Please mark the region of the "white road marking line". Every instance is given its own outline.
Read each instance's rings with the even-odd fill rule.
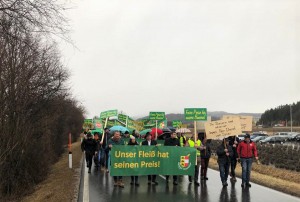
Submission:
[[[83,196],[83,202],[89,202],[89,177],[87,173],[86,163],[84,164],[85,168],[84,177],[84,181]]]
[[[166,177],[162,175],[158,175],[165,180],[166,180]]]

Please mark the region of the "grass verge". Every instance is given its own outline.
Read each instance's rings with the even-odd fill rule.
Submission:
[[[73,161],[72,169],[69,169],[69,165],[68,161],[69,155],[67,149],[57,163],[53,165],[47,179],[35,187],[35,191],[30,195],[25,197],[22,201],[25,202],[30,202],[45,201],[49,202],[66,201],[77,201],[81,168],[82,154],[80,146],[80,142],[77,142],[72,145],[72,163]]]
[[[251,181],[258,184],[289,194],[295,196],[300,197],[300,176],[298,172],[290,171],[282,169],[275,168],[270,166],[263,165],[259,165],[253,162],[252,166],[251,177]],[[209,167],[215,170],[219,170],[218,166],[217,159],[216,157],[212,157],[209,163]],[[241,178],[241,174],[242,170],[240,164],[238,164],[236,168],[236,175]]]

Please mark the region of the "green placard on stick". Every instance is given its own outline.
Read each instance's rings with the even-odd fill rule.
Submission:
[[[149,119],[152,120],[165,120],[165,112],[150,112],[149,115]]]
[[[107,111],[101,112],[100,117],[102,119],[108,118],[111,117],[117,116],[118,114],[117,110],[109,110]]]
[[[93,123],[93,119],[84,119],[84,123]]]
[[[127,115],[122,114],[118,114],[118,120],[124,123],[126,123],[127,117]]]
[[[207,109],[205,108],[185,108],[184,111],[185,119],[187,120],[202,121],[206,121],[207,119]]]
[[[178,120],[174,120],[173,122],[172,120],[172,126],[175,128],[180,128],[182,125],[182,121]]]
[[[83,128],[84,129],[93,129],[94,127],[93,123],[93,119],[84,119]]]

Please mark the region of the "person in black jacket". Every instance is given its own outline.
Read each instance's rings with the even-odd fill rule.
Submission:
[[[140,144],[136,141],[136,138],[132,135],[131,135],[129,140],[128,145],[130,145],[135,146]],[[130,183],[131,185],[136,184],[134,185],[139,186],[138,177],[139,176],[131,176],[131,183]]]
[[[180,141],[178,140],[176,132],[174,132],[171,134],[171,138],[166,139],[164,143],[164,146],[179,146],[180,148]],[[174,185],[178,185],[177,178],[177,176],[173,176],[173,183]],[[166,183],[170,182],[169,181],[169,177],[167,174],[166,179]]]
[[[233,152],[231,147],[228,143],[228,139],[224,138],[222,143],[217,149],[218,160],[220,175],[223,187],[229,186],[228,185],[227,180],[228,178],[230,161],[233,155]]]
[[[148,131],[146,134],[146,140],[142,142],[142,146],[155,146],[157,145],[157,141],[155,140],[151,140],[151,135]],[[156,185],[158,185],[158,182],[156,180],[156,175],[148,175],[148,185],[152,184],[151,183],[151,182]]]
[[[101,140],[99,138],[99,133],[97,132],[95,133],[94,134],[94,139],[96,142],[97,146],[96,151],[97,151],[97,155],[94,156],[94,163],[97,170],[98,170],[98,169],[100,166],[101,155],[100,157],[101,153],[101,147],[100,142]]]
[[[207,172],[210,156],[211,158],[211,149],[210,145],[207,140],[205,136],[204,139],[201,140],[201,144],[202,143],[200,148],[201,152],[200,157],[201,155],[201,180],[208,180],[207,176]]]
[[[102,161],[102,165],[103,167],[105,163],[106,172],[109,172],[108,168],[109,162],[108,163],[109,157],[109,150],[106,149],[108,145],[107,146],[108,141],[111,137],[110,132],[109,134],[109,130],[110,129],[106,128],[105,127],[104,132],[102,139],[100,143],[101,146],[102,144],[102,149],[104,150],[105,154],[106,155],[102,155],[105,159],[105,161]]]
[[[232,155],[230,166],[231,170],[230,174],[231,178],[232,181],[236,182],[236,175],[235,171],[237,163],[237,159],[239,158],[238,156],[237,149],[239,141],[239,139],[235,136],[231,136],[227,139],[229,140],[229,144],[232,148],[233,152],[233,157]]]
[[[90,132],[88,132],[87,135],[87,139],[84,139],[81,145],[82,152],[83,151],[85,151],[86,157],[87,166],[89,169],[88,168],[88,173],[91,173],[91,169],[93,160],[94,153],[96,156],[97,152],[97,145],[96,141],[92,138],[92,136]]]

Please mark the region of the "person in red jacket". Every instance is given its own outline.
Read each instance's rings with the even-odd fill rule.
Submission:
[[[250,179],[251,170],[253,154],[255,157],[257,161],[258,159],[257,149],[255,143],[251,141],[250,136],[249,134],[246,134],[244,141],[243,141],[239,144],[237,149],[238,157],[238,162],[240,159],[242,166],[242,182],[241,186],[244,188],[246,186],[251,187],[251,184],[249,183]]]

